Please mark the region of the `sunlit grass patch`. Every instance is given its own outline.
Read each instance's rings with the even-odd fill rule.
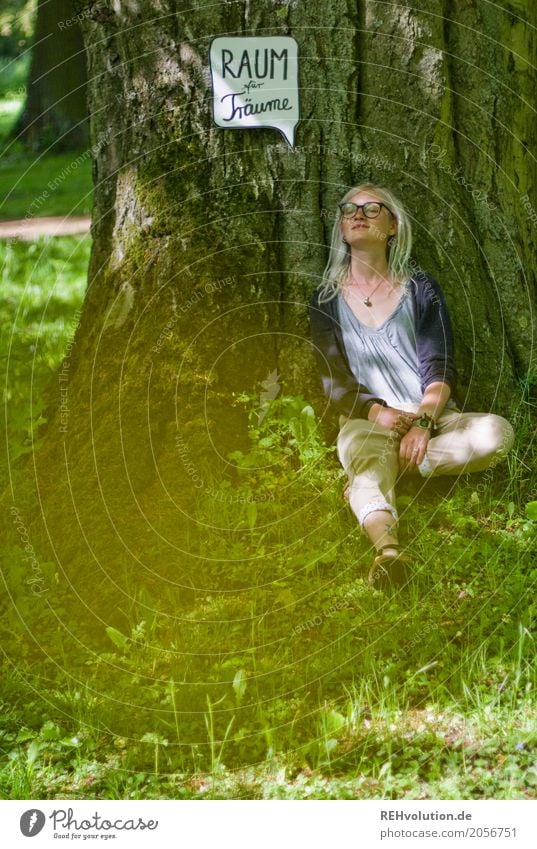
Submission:
[[[31,450],[33,435],[40,421],[44,388],[58,369],[67,345],[76,328],[78,311],[83,301],[91,241],[87,236],[77,237],[44,237],[31,242],[12,240],[0,243],[0,356],[3,400],[12,460],[25,450]]]

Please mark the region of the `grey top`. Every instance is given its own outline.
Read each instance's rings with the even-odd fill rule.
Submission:
[[[419,374],[419,365],[416,347],[415,318],[409,283],[404,285],[403,295],[391,315],[377,328],[368,327],[357,318],[341,294],[337,295],[337,305],[342,334],[349,365],[357,381],[367,388],[369,392],[385,400],[389,406],[398,407],[402,405],[420,405],[423,396]],[[451,398],[448,406],[455,406]]]

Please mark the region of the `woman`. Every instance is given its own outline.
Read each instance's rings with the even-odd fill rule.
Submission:
[[[509,422],[494,414],[461,412],[453,395],[456,376],[451,325],[444,297],[436,279],[416,268],[410,259],[412,239],[410,220],[400,200],[387,188],[364,182],[344,195],[333,230],[331,249],[322,284],[314,291],[309,307],[312,338],[326,396],[339,416],[338,457],[349,478],[346,496],[359,523],[377,551],[368,579],[380,587],[405,583],[410,574],[410,559],[400,551],[394,486],[401,471],[427,476],[482,471],[494,465],[510,451],[515,436]]]

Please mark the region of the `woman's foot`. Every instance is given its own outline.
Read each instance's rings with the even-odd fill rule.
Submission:
[[[378,553],[374,560],[368,576],[369,583],[379,589],[386,589],[404,585],[409,581],[411,574],[410,568],[411,564],[410,558],[400,552],[398,545],[390,544],[383,546]]]

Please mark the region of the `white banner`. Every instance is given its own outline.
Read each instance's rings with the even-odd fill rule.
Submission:
[[[22,846],[47,847],[73,843],[102,846],[105,842],[115,847],[149,847],[163,849],[170,847],[187,847],[191,849],[284,849],[295,846],[306,846],[310,849],[325,849],[329,846],[374,849],[378,847],[407,847],[413,849],[437,849],[441,847],[495,847],[519,849],[536,849],[535,831],[537,801],[358,801],[329,800],[285,801],[119,801],[53,800],[49,801],[1,801],[2,845],[9,849]]]

